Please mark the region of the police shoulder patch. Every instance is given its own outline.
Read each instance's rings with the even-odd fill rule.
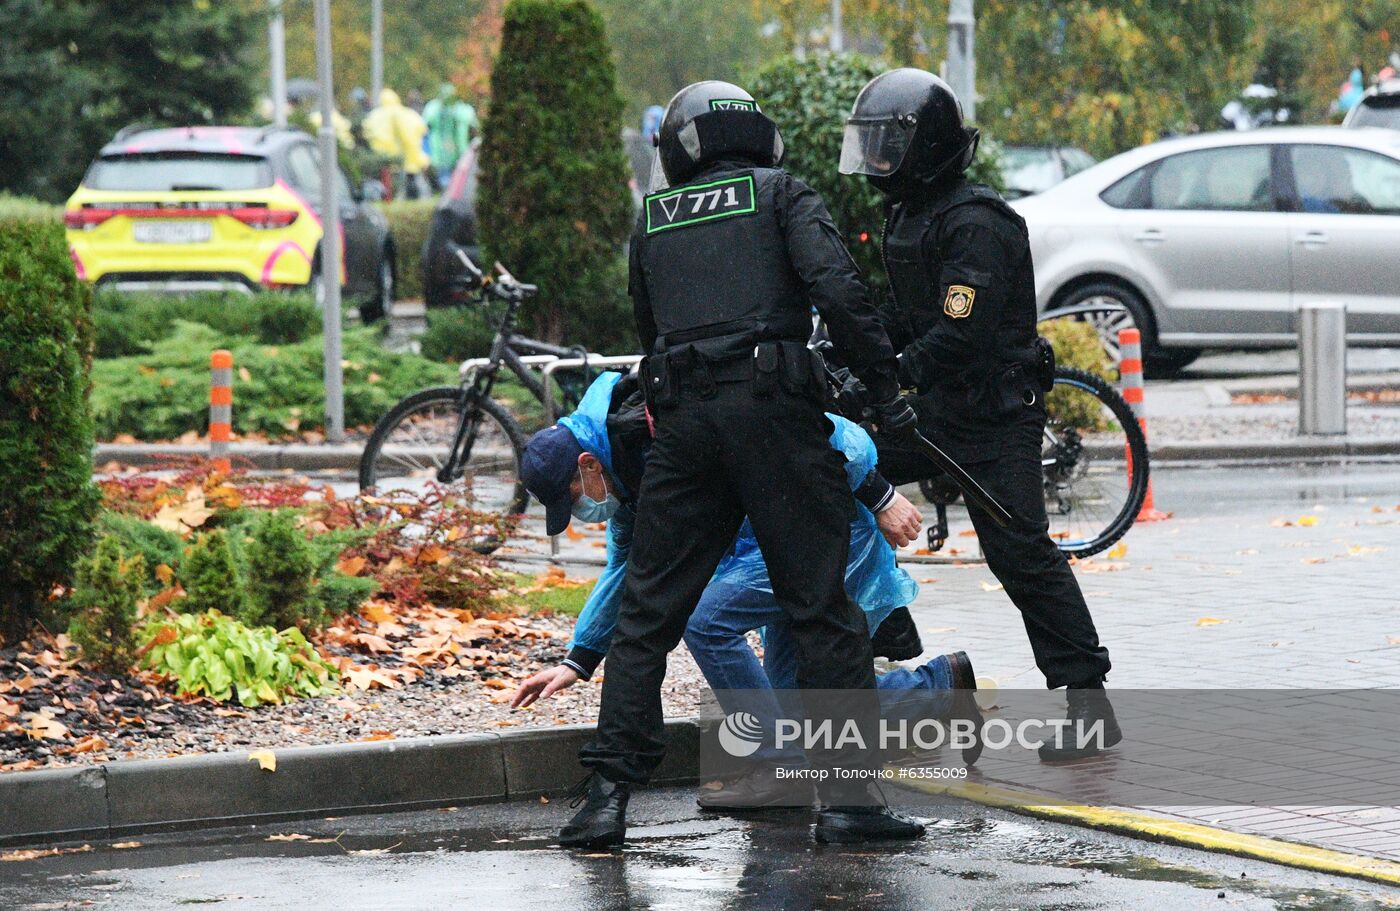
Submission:
[[[749,173],[738,177],[682,187],[647,196],[645,201],[646,219],[646,231],[648,235],[671,229],[687,227],[712,220],[755,213],[756,209],[754,177]]]
[[[966,318],[971,314],[976,294],[975,289],[964,285],[950,285],[943,306],[944,313],[951,318]]]

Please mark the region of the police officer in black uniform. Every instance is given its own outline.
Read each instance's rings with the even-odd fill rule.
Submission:
[[[899,393],[895,355],[843,242],[817,193],[778,168],[784,150],[779,132],[747,92],[732,84],[712,81],[689,85],[670,100],[658,139],[658,166],[669,186],[648,196],[630,247],[630,293],[645,359],[641,374],[656,432],[639,494],[634,542],[618,621],[609,651],[596,740],[580,753],[589,774],[576,794],[586,804],[560,834],[565,847],[621,844],[631,786],[647,780],[665,752],[661,688],[667,660],[712,573],[748,516],[770,572],[776,599],[791,618],[801,654],[799,686],[851,694],[873,745],[878,706],[874,700],[871,643],[863,616],[843,590],[852,504],[840,455],[828,444],[832,427],[824,415],[825,384],[821,359],[807,348],[813,306],[823,315],[837,349],[870,389],[884,427],[913,426],[915,414]],[[818,839],[847,841],[920,837],[923,825],[869,802],[868,785],[819,784]],[[812,751],[814,766],[869,764],[870,754]]]
[[[863,174],[890,202],[881,246],[892,295],[880,315],[899,356],[901,384],[918,392],[912,399],[923,434],[938,443],[1016,517],[1010,528],[999,528],[984,511],[968,508],[989,566],[1022,614],[1038,666],[1051,688],[1066,687],[1070,721],[1104,721],[1106,747],[1122,738],[1102,684],[1111,665],[1067,559],[1049,537],[1040,460],[1045,411],[1044,394],[1053,382],[1053,351],[1036,333],[1037,312],[1031,255],[1024,221],[991,188],[969,182],[964,175],[977,149],[978,131],[964,127],[960,102],[945,81],[922,70],[908,68],[882,73],[863,88],[848,119],[839,168],[842,174]],[[924,458],[883,433],[879,441],[881,470],[895,485],[928,478],[931,468]],[[1094,745],[1080,749],[1071,729],[1064,741],[1047,743],[1039,752],[1044,761],[1072,760],[1096,752]]]

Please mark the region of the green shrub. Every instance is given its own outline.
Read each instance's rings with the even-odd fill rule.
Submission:
[[[436,362],[457,362],[472,357],[487,356],[495,334],[495,324],[488,312],[480,307],[451,307],[430,310],[427,314],[428,329],[419,339],[422,356]]]
[[[217,610],[242,619],[256,620],[256,614],[251,614],[244,592],[241,575],[228,535],[223,529],[216,529],[199,535],[179,565],[177,576],[185,592],[185,597],[172,603],[182,612],[195,613]]]
[[[315,592],[322,621],[330,620],[343,615],[357,612],[369,596],[378,589],[378,583],[373,578],[348,576],[337,572],[330,572],[316,579]]]
[[[1089,323],[1070,319],[1055,319],[1041,324],[1039,332],[1052,342],[1055,352],[1057,365],[1081,369],[1110,380],[1114,378],[1112,365],[1093,326]],[[1046,399],[1047,410],[1055,421],[1090,431],[1107,429],[1107,417],[1096,401],[1081,393],[1062,388],[1051,390]]]
[[[783,167],[817,191],[823,198],[864,276],[874,288],[887,287],[879,246],[884,218],[884,198],[862,177],[843,176],[837,171],[845,123],[857,95],[868,81],[887,69],[883,63],[863,55],[817,53],[801,58],[785,56],[762,66],[747,85],[765,113],[779,126],[787,150]],[[999,146],[984,136],[969,177],[1002,189]]]
[[[15,196],[0,192],[0,231],[10,223],[38,223],[63,225],[63,207],[27,197]]]
[[[300,342],[321,332],[321,314],[310,294],[271,292],[251,296],[213,293],[189,295],[140,295],[98,291],[94,297],[94,320],[96,328],[96,358],[108,358],[150,353],[154,344],[169,337],[176,330],[179,321],[203,324],[214,329],[231,343],[247,335],[264,344],[275,345]]]
[[[181,323],[169,337],[154,344],[149,355],[101,360],[94,367],[93,407],[99,435],[106,440],[125,432],[147,440],[175,438],[190,430],[204,430],[207,426],[210,350],[229,346],[235,357],[233,424],[235,432],[283,436],[301,430],[318,429],[324,425],[324,396],[321,336],[313,336],[300,343],[282,346],[258,345],[252,338],[230,339],[205,326]],[[379,345],[374,328],[347,329],[343,337],[346,425],[352,427],[371,425],[401,397],[419,388],[456,382],[456,369],[415,356],[387,352]]]
[[[89,545],[100,495],[91,481],[94,430],[88,399],[92,331],[89,289],[76,278],[60,226],[16,221],[0,230],[0,581],[0,637],[10,643],[24,633],[57,586],[69,582],[76,561]]]
[[[221,702],[236,698],[243,706],[254,707],[268,703],[280,703],[290,697],[309,697],[339,690],[333,667],[324,661],[296,627],[278,631],[268,627],[250,627],[215,610],[197,614],[184,614],[146,627],[145,641],[150,648],[143,661],[145,667],[173,678],[180,693],[203,695]]]
[[[163,565],[174,569],[180,563],[185,543],[178,535],[142,519],[105,509],[99,516],[97,522],[97,534],[116,540],[124,552],[142,557],[145,573],[141,581],[145,594],[154,594],[166,586],[154,574],[157,567]]]
[[[884,215],[882,197],[864,178],[844,177],[837,172],[845,120],[860,89],[885,68],[877,60],[857,54],[813,54],[801,59],[788,55],[762,66],[747,86],[763,110],[779,127],[787,150],[783,166],[796,177],[807,183],[822,196],[863,274],[883,286],[884,281],[878,244]],[[868,236],[865,243],[858,239],[862,231]]]
[[[584,0],[512,0],[505,10],[501,46],[492,75],[490,109],[483,130],[478,218],[488,261],[500,260],[524,281],[538,283],[541,294],[523,308],[527,325],[537,337],[560,342],[585,340],[601,350],[632,350],[636,343],[625,292],[625,269],[619,254],[633,224],[628,167],[620,141],[622,103],[617,92],[613,60],[600,15]]]
[[[407,300],[417,300],[423,298],[422,265],[423,248],[428,236],[436,201],[432,199],[394,201],[383,204],[382,209],[389,222],[396,248],[397,272],[397,298]]]
[[[93,666],[112,673],[122,673],[130,667],[134,658],[134,627],[147,573],[144,558],[138,553],[127,559],[118,538],[108,535],[100,538],[92,555],[79,562],[70,607],[68,634],[80,650],[84,660]]]
[[[296,526],[293,513],[287,510],[275,510],[262,515],[253,528],[252,539],[244,550],[247,564],[247,609],[240,619],[251,625],[270,625],[280,629],[302,625],[314,626],[319,624],[321,607],[313,592],[314,556],[305,536]]]

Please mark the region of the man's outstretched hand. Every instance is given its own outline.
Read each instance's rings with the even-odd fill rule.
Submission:
[[[537,673],[523,682],[512,696],[512,708],[522,708],[530,706],[540,699],[548,697],[574,684],[581,678],[571,667],[560,665]]]
[[[877,525],[889,544],[895,547],[902,547],[915,540],[922,528],[922,514],[905,496],[896,492],[889,505],[876,515]]]

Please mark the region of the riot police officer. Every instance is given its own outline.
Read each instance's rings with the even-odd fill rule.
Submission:
[[[960,102],[946,82],[923,70],[904,68],[881,74],[861,89],[847,123],[839,168],[842,174],[862,174],[886,196],[889,207],[881,248],[892,291],[881,318],[899,354],[901,384],[918,390],[913,400],[923,434],[937,442],[1016,517],[1009,528],[1001,528],[975,506],[968,509],[989,566],[1021,613],[1038,665],[1051,688],[1066,687],[1070,722],[1104,721],[1104,747],[1122,738],[1102,686],[1110,664],[1071,568],[1048,534],[1040,459],[1045,410],[1044,395],[1053,382],[1053,351],[1036,333],[1036,302],[1031,256],[1024,222],[993,189],[967,181],[964,173],[976,155],[978,132],[964,126]],[[895,484],[928,478],[931,468],[920,456],[887,437],[881,440],[880,465]],[[1096,751],[1093,745],[1082,748],[1073,740],[1046,744],[1039,752],[1044,761],[1075,759]]]
[[[885,427],[913,426],[914,412],[899,394],[894,353],[849,255],[818,194],[780,169],[782,136],[749,93],[732,84],[712,80],[687,86],[669,102],[655,152],[666,187],[647,196],[630,249],[629,289],[645,360],[640,373],[656,431],[638,498],[633,544],[618,619],[607,660],[596,740],[580,753],[590,773],[576,796],[586,804],[560,834],[566,847],[621,844],[631,786],[646,781],[665,751],[661,694],[667,654],[677,645],[701,594],[747,515],[770,571],[774,595],[788,616],[801,654],[797,681],[802,688],[855,694],[853,709],[872,727],[878,719],[869,635],[864,619],[843,589],[852,505],[840,455],[828,444],[832,426],[824,415],[825,381],[820,357],[807,348],[813,306],[825,319],[837,349],[874,394]],[[819,790],[818,839],[836,841],[919,837],[924,827],[835,782]],[[813,751],[813,765],[869,764],[869,753]]]

